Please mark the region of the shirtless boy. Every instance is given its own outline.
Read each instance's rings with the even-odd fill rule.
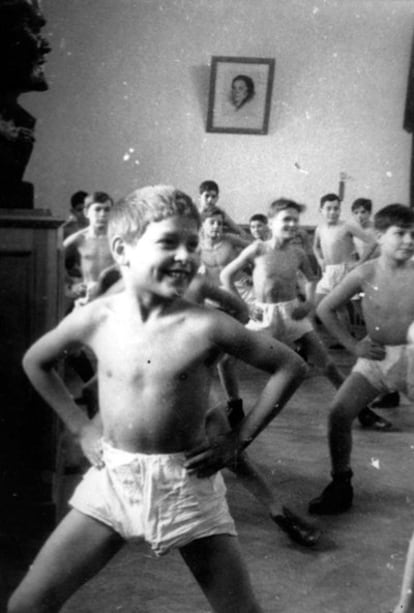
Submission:
[[[171,187],[157,186],[135,191],[111,210],[109,236],[113,257],[121,268],[126,291],[95,300],[68,315],[59,326],[37,341],[25,356],[24,367],[32,383],[78,439],[83,450],[93,465],[71,498],[72,509],[49,538],[9,603],[9,613],[54,613],[86,581],[96,574],[129,538],[147,539],[158,556],[177,546],[214,610],[220,613],[258,613],[262,610],[254,595],[236,537],[235,525],[228,511],[220,468],[237,460],[238,455],[280,411],[304,375],[303,364],[295,354],[281,344],[248,332],[245,327],[224,313],[188,302],[183,297],[199,266],[198,243],[199,213],[189,197]],[[232,354],[269,374],[268,383],[238,430],[210,438],[205,435],[212,362],[223,352]],[[97,354],[102,431],[77,407],[55,370],[55,364],[68,346],[85,343]]]
[[[107,232],[108,218],[113,202],[109,195],[103,192],[95,192],[85,199],[85,206],[84,213],[90,224],[85,228],[67,237],[63,243],[66,269],[71,277],[71,271],[78,269],[81,281],[79,283],[79,277],[74,279],[71,294],[73,298],[79,298],[79,304],[86,303],[92,295],[100,274],[104,269],[112,265],[114,261],[109,246]]]
[[[219,198],[219,186],[215,181],[209,180],[204,180],[199,187],[199,213],[202,215],[211,208],[216,208]],[[247,240],[249,235],[231,218],[225,210],[221,208],[223,217],[223,222],[225,231],[238,235]]]
[[[414,210],[399,204],[392,204],[378,211],[373,219],[381,255],[376,259],[370,260],[354,269],[320,304],[317,310],[319,317],[330,332],[358,359],[351,373],[335,395],[329,417],[329,443],[333,479],[320,496],[310,502],[309,512],[319,514],[339,513],[351,508],[353,497],[350,461],[352,442],[352,424],[359,411],[381,393],[394,389],[413,397],[414,358],[412,347],[406,344],[407,331],[414,318],[414,263],[411,258],[414,254]],[[350,298],[357,293],[363,293],[362,308],[368,335],[359,341],[353,337],[338,315],[338,310],[345,305]]]
[[[311,362],[322,370],[336,388],[343,383],[343,377],[329,357],[328,353],[307,316],[313,308],[313,292],[316,279],[306,255],[302,249],[290,243],[295,238],[300,214],[304,207],[292,200],[282,198],[272,203],[268,214],[272,237],[269,241],[256,241],[244,249],[240,255],[222,270],[221,279],[224,286],[231,291],[237,291],[234,280],[238,273],[248,264],[253,265],[253,288],[256,301],[256,318],[251,320],[247,326],[251,329],[265,332],[293,347],[296,342],[301,341]],[[308,280],[305,301],[301,302],[297,299],[297,274],[300,270]]]
[[[323,274],[322,279],[317,283],[315,299],[317,303],[336,286],[355,265],[353,257],[355,251],[354,236],[368,245],[375,246],[375,242],[369,234],[355,224],[351,224],[340,219],[341,205],[339,198],[336,194],[326,194],[320,200],[320,211],[325,221],[316,227],[314,237],[314,253]]]
[[[320,210],[325,221],[316,228],[314,238],[314,253],[322,272],[322,279],[318,282],[315,292],[315,304],[318,305],[322,298],[328,294],[346,275],[356,264],[354,257],[355,247],[354,238],[358,239],[367,245],[363,256],[358,263],[363,263],[375,249],[376,243],[375,238],[371,234],[355,224],[350,224],[340,219],[341,209],[341,204],[337,194],[327,194],[321,198]],[[384,431],[389,430],[392,425],[389,421],[383,418],[366,406],[360,413],[358,417],[360,424],[364,427]],[[343,319],[343,324],[350,327],[349,317],[346,304],[337,315]]]

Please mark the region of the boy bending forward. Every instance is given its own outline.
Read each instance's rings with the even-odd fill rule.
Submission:
[[[252,333],[226,314],[190,303],[183,297],[199,266],[198,243],[199,213],[189,197],[171,187],[159,186],[138,190],[112,208],[108,234],[114,258],[122,271],[126,291],[97,300],[70,314],[58,327],[37,341],[25,356],[24,367],[34,385],[78,439],[92,465],[71,499],[72,509],[45,544],[9,604],[9,613],[55,612],[86,581],[97,573],[129,538],[146,539],[158,556],[177,546],[214,610],[221,613],[254,613],[262,611],[253,594],[248,574],[241,556],[234,524],[225,501],[225,489],[219,468],[236,461],[240,453],[281,409],[304,375],[303,363],[288,348]],[[237,431],[206,437],[207,402],[213,364],[224,351],[270,373],[269,380],[258,400]],[[56,361],[69,346],[87,344],[97,355],[102,431],[77,408],[55,371]]]

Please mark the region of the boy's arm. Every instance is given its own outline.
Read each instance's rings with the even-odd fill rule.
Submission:
[[[348,224],[348,230],[352,237],[356,237],[365,243],[365,247],[363,255],[357,264],[361,264],[363,263],[372,257],[374,253],[378,246],[377,242],[373,236],[368,232],[367,232],[360,227],[356,225],[352,224]]]
[[[255,241],[255,242],[246,247],[238,256],[223,268],[220,274],[220,280],[224,287],[231,292],[237,295],[239,295],[236,287],[234,283],[234,280],[238,272],[242,270],[248,263],[253,263],[258,250],[258,245],[259,241]]]
[[[245,325],[249,319],[249,314],[247,305],[239,296],[212,283],[206,279],[203,284],[201,291],[204,299],[209,300],[217,304],[220,309],[221,309]]]
[[[59,359],[63,358],[65,351],[73,347],[83,345],[91,329],[91,304],[71,312],[57,327],[40,338],[26,353],[23,359],[23,367],[32,385],[63,421],[71,433],[78,439],[85,454],[92,463],[99,466],[101,462],[99,441],[100,437],[100,430],[88,418],[84,411],[78,407],[58,374],[56,367]]]
[[[383,359],[385,354],[384,348],[367,337],[359,341],[353,337],[341,318],[337,314],[351,299],[355,295],[359,293],[363,290],[364,278],[371,267],[371,263],[367,263],[359,266],[348,273],[341,283],[337,286],[321,301],[316,310],[317,314],[330,333],[337,338],[340,343],[351,353],[358,357],[365,357],[369,359]]]
[[[207,442],[190,451],[187,455],[186,468],[200,477],[211,475],[226,465],[236,462],[240,454],[281,410],[301,382],[306,372],[306,365],[296,353],[285,345],[269,337],[249,331],[235,321],[220,313],[215,313],[211,342],[222,352],[232,355],[269,374],[269,378],[254,406],[236,430],[217,436],[216,440]]]

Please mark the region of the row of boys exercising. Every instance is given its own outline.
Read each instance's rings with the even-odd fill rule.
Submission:
[[[313,306],[312,278],[304,253],[292,244],[302,206],[284,198],[271,204],[269,215],[272,237],[251,243],[219,273],[225,290],[208,293],[213,285],[200,276],[200,213],[187,195],[171,187],[157,186],[138,190],[109,209],[108,235],[111,253],[121,273],[121,286],[71,312],[56,328],[37,341],[25,355],[23,365],[31,381],[77,439],[92,465],[70,500],[72,508],[47,541],[9,602],[8,613],[57,612],[72,594],[107,563],[127,539],[140,538],[149,542],[158,556],[177,546],[215,612],[252,613],[263,611],[253,591],[237,541],[235,526],[227,506],[220,468],[229,467],[250,484],[253,492],[261,476],[253,483],[254,466],[244,450],[281,410],[306,375],[306,365],[288,345],[298,338],[308,338],[309,359],[325,373],[338,389],[329,415],[329,439],[332,463],[332,483],[308,506],[311,513],[338,513],[350,508],[353,496],[350,461],[353,419],[379,394],[391,388],[412,397],[412,352],[407,342],[407,331],[414,318],[414,210],[399,204],[388,205],[376,213],[374,221],[380,256],[355,267],[320,302],[317,313],[328,329],[358,360],[350,376],[344,381],[307,318]],[[230,425],[221,407],[209,408],[209,392],[215,367],[225,354],[268,372],[270,378],[246,416],[240,409]],[[97,357],[99,389],[99,413],[91,420],[77,405],[56,371],[56,363],[69,348],[87,345]],[[341,308],[356,294],[361,294],[367,337],[355,340],[341,317]],[[248,264],[253,267],[252,278],[258,316],[250,320],[237,297],[237,276]],[[319,535],[287,509],[273,519],[297,540],[311,545]],[[220,304],[221,291],[237,318],[200,304],[207,298]],[[296,298],[296,270],[310,275],[304,301]],[[346,249],[345,223],[336,237]],[[316,231],[323,248],[324,231]]]

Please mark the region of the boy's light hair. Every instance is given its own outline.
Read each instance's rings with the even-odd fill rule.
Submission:
[[[156,185],[137,189],[116,203],[111,209],[108,226],[108,235],[111,240],[115,235],[119,236],[128,243],[132,243],[140,238],[144,233],[149,223],[156,222],[175,216],[181,216],[193,219],[199,229],[201,224],[199,212],[196,206],[188,195],[172,186],[164,185]]]
[[[358,209],[361,208],[370,213],[372,212],[372,200],[364,198],[359,198],[355,200],[354,201],[351,206],[351,211],[353,212]]]
[[[338,195],[334,193],[328,193],[321,197],[320,202],[320,208],[322,208],[325,203],[328,202],[339,201],[337,202],[341,203],[341,201]]]
[[[200,195],[207,191],[215,191],[218,195],[219,193],[219,187],[217,183],[215,181],[211,180],[205,180],[200,184],[199,189],[199,193]]]
[[[377,212],[374,217],[374,228],[381,232],[385,232],[390,226],[396,226],[405,228],[414,225],[414,209],[398,203],[394,203],[384,207]]]
[[[205,220],[214,216],[221,216],[224,223],[224,211],[220,208],[216,206],[211,206],[204,210],[201,214],[201,221],[203,224]]]
[[[299,213],[301,213],[306,209],[305,205],[297,203],[296,201],[285,198],[279,198],[271,203],[269,208],[268,215],[269,219],[271,219],[280,212],[292,207],[294,209]]]
[[[108,194],[104,192],[97,191],[90,194],[85,198],[84,205],[85,210],[87,210],[92,204],[96,204],[97,203],[101,204],[105,203],[109,201],[111,203],[111,207],[113,204],[113,200]]]

